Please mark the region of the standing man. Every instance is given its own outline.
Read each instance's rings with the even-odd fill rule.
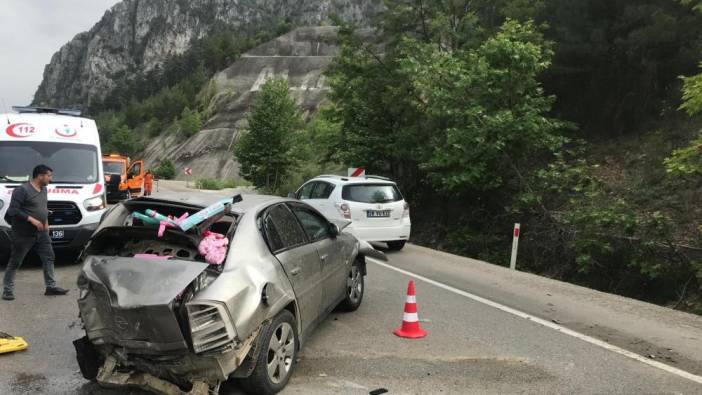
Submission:
[[[51,182],[53,170],[45,165],[38,165],[33,169],[32,180],[14,189],[7,212],[12,228],[12,245],[10,258],[4,276],[4,290],[1,299],[8,300],[14,300],[14,282],[17,269],[19,268],[28,252],[34,247],[42,262],[46,289],[45,295],[66,295],[68,291],[57,286],[54,277],[54,261],[55,257],[49,236],[47,186]]]
[[[153,183],[153,175],[149,169],[145,174],[144,179],[144,196],[151,196]]]

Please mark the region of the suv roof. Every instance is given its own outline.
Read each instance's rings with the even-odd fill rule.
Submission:
[[[337,184],[366,183],[370,181],[379,181],[387,183],[395,184],[395,182],[385,177],[372,175],[368,175],[360,177],[350,177],[338,175],[328,174],[316,176],[310,181],[315,180],[333,181]]]

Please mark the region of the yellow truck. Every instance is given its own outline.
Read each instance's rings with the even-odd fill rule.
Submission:
[[[144,186],[144,177],[145,173],[143,161],[139,160],[131,162],[129,157],[124,156],[117,154],[104,155],[102,160],[107,196],[107,200],[111,202],[128,199],[142,195]]]

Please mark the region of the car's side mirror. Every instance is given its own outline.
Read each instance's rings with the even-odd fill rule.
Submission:
[[[334,223],[329,223],[329,232],[332,237],[337,237],[341,232],[338,225]]]
[[[294,199],[296,199],[297,198],[295,193],[294,192],[290,192],[287,194],[287,198]]]

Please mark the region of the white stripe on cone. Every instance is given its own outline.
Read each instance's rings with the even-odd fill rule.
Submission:
[[[417,313],[404,313],[403,317],[403,321],[408,322],[417,322],[419,321]]]
[[[407,303],[416,303],[416,296],[414,295],[407,295],[406,302]]]

